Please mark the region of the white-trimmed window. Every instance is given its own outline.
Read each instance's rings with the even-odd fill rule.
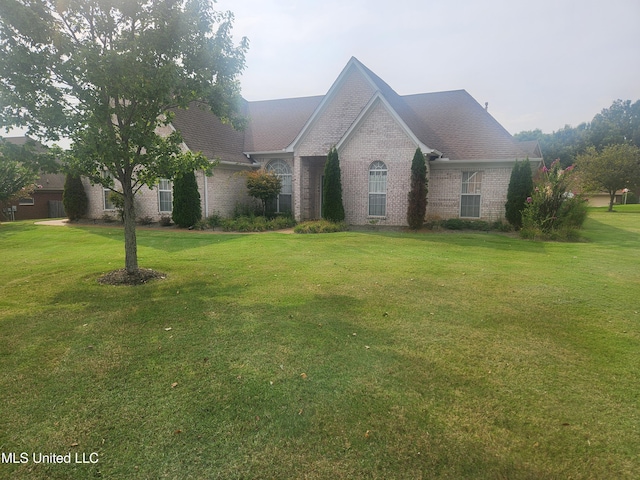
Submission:
[[[387,171],[388,172],[386,164],[381,161],[374,161],[369,168],[369,178],[368,182],[369,186],[368,211],[368,216],[384,217],[386,213]]]
[[[35,205],[35,202],[34,197],[22,197],[24,198],[20,198],[18,202],[18,205],[23,206],[31,206]]]
[[[160,179],[158,187],[158,196],[159,212],[172,212],[173,192],[173,185],[171,180],[165,179]]]
[[[267,171],[272,173],[281,179],[281,190],[279,195],[272,201],[268,205],[268,209],[276,213],[290,213],[292,210],[292,174],[291,169],[288,163],[281,159],[276,159],[269,162],[266,167]]]
[[[482,179],[482,172],[471,171],[469,172],[462,172],[462,185],[460,217],[467,218],[480,218],[481,191]]]
[[[111,197],[112,190],[106,187],[103,187],[103,204],[104,210],[115,210],[116,208],[114,203],[112,202]],[[110,178],[114,179],[113,175],[107,171],[102,172],[103,178]]]

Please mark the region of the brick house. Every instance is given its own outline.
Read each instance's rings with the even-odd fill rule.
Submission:
[[[456,217],[491,220],[503,218],[510,173],[515,161],[528,158],[536,168],[542,157],[537,143],[519,143],[479,104],[464,90],[401,96],[356,58],[351,58],[326,95],[243,103],[244,113],[249,123],[242,133],[222,123],[212,114],[195,106],[187,110],[177,110],[171,126],[182,133],[186,148],[220,160],[211,178],[197,172],[204,215],[218,214],[230,217],[238,205],[250,203],[244,178],[236,173],[248,169],[264,167],[282,177],[283,189],[271,207],[278,212],[291,212],[298,221],[321,217],[323,171],[329,149],[336,145],[340,161],[346,222],[353,225],[378,224],[392,226],[406,225],[407,197],[409,189],[411,161],[417,146],[427,155],[429,184],[427,215],[448,218]],[[140,191],[137,212],[140,217],[171,215],[171,182],[161,181],[157,189]],[[98,218],[110,210],[106,195],[100,187],[94,187],[90,193],[91,215]]]

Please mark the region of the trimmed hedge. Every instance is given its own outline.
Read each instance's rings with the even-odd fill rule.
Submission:
[[[347,230],[347,225],[343,222],[332,222],[325,220],[320,220],[316,221],[308,221],[297,225],[294,229],[294,233],[301,234],[333,233]]]

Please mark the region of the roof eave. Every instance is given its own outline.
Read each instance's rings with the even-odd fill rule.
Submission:
[[[218,165],[232,166],[237,167],[241,167],[245,168],[250,167],[254,167],[257,165],[253,163],[236,162],[232,161],[220,160]]]
[[[256,156],[261,155],[259,156],[274,155],[281,155],[286,153],[290,153],[293,152],[286,149],[279,149],[281,150],[263,151],[257,151],[243,152],[244,155],[248,158],[250,158],[255,155]]]
[[[494,159],[489,158],[483,159],[457,159],[453,160],[448,158],[442,158],[442,157],[431,161],[429,165],[446,167],[447,166],[481,166],[488,167],[492,165],[503,166],[510,164],[513,164],[520,159],[514,157],[510,158]],[[533,158],[529,157],[529,161],[534,164],[542,162],[542,158]]]

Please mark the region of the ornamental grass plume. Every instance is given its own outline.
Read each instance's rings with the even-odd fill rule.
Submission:
[[[538,236],[549,238],[557,237],[556,233],[563,229],[567,231],[566,238],[574,238],[568,231],[580,229],[586,217],[586,200],[570,191],[574,180],[572,175],[573,165],[563,170],[558,159],[549,166],[543,165],[534,181],[534,187],[532,195],[526,199],[526,204],[522,214],[523,225],[522,236],[526,238],[532,238]]]

